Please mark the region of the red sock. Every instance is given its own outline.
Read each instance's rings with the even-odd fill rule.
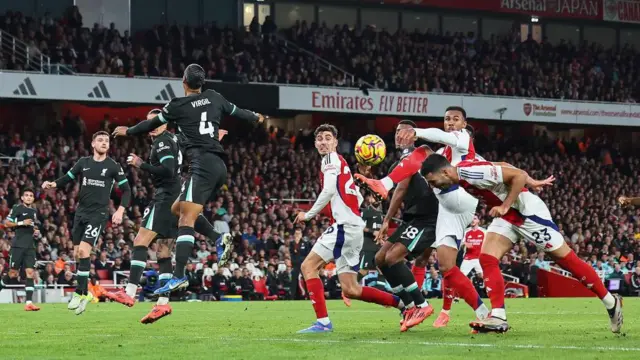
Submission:
[[[601,300],[609,293],[593,268],[583,261],[578,258],[574,251],[570,251],[565,257],[555,261],[562,268],[570,272],[586,287],[597,295]]]
[[[362,292],[359,300],[366,302],[375,303],[380,305],[385,306],[397,307],[399,303],[399,297],[372,287],[362,287]]]
[[[306,282],[307,288],[317,319],[320,319],[328,317],[323,285],[322,281],[318,278],[307,279]]]
[[[421,267],[414,264],[412,267],[411,271],[414,277],[419,289],[422,289],[425,278],[426,271],[426,267]]]
[[[498,308],[504,308],[504,290],[505,286],[501,271],[499,267],[499,260],[493,256],[486,254],[480,254],[479,258],[483,273],[488,296],[489,296],[491,303],[493,309]]]
[[[447,282],[443,277],[442,283],[443,303],[442,310],[450,311],[453,302],[454,296],[454,292],[452,288],[448,286],[450,282]]]
[[[457,293],[474,311],[482,304],[480,297],[472,283],[460,270],[456,265],[448,271],[443,276],[446,282],[453,291],[451,291],[451,301]]]
[[[388,177],[396,184],[420,171],[422,164],[425,160],[429,154],[428,148],[424,147],[417,147],[411,154],[400,161],[399,163],[387,177]]]

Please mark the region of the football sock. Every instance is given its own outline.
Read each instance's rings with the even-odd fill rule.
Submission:
[[[210,240],[215,242],[221,235],[221,234],[215,231],[213,226],[204,215],[201,213],[196,220],[194,227],[195,231],[205,236]]]
[[[140,282],[141,277],[146,266],[147,254],[148,247],[144,246],[134,246],[132,254],[131,266],[130,271],[129,282],[126,287],[126,292],[130,297],[134,297],[137,291],[138,285]]]
[[[389,181],[384,179],[390,179],[394,185],[396,184],[420,171],[422,165],[429,153],[427,147],[418,147],[408,156],[401,160],[389,175],[382,180],[383,184],[387,190],[390,190],[393,186],[388,187]]]
[[[379,266],[380,271],[386,279],[389,284],[391,288],[392,293],[399,297],[402,301],[402,304],[407,307],[413,307],[413,301],[411,297],[408,293],[404,291],[404,287],[402,285],[401,281],[389,274],[389,266]]]
[[[449,296],[451,302],[456,295],[458,295],[465,300],[468,305],[472,307],[478,317],[482,318],[486,317],[488,310],[482,301],[472,282],[460,271],[459,267],[455,266],[443,274],[444,282],[450,287]],[[502,276],[500,272],[500,280]],[[504,289],[502,292],[504,297]],[[449,310],[451,306],[449,303]]]
[[[77,270],[77,286],[75,292],[80,295],[87,295],[88,291],[88,280],[90,273],[90,258],[88,257],[86,258],[80,258]]]
[[[386,306],[399,307],[400,303],[400,297],[372,287],[364,286],[361,293],[359,300],[366,302],[380,304],[378,305]]]
[[[454,293],[453,289],[449,286],[450,282],[451,281],[447,281],[443,276],[442,283],[442,287],[443,301],[442,310],[447,312],[447,314],[450,310],[453,302],[454,297]]]
[[[563,258],[557,259],[556,262],[560,267],[572,273],[574,277],[578,279],[583,285],[593,292],[600,298],[607,309],[612,309],[615,305],[615,298],[609,293],[593,268],[583,261],[578,258],[573,250]]]
[[[480,254],[479,260],[484,273],[485,281],[485,285],[487,290],[487,294],[490,299],[491,305],[492,306],[491,313],[492,316],[506,320],[506,315],[504,299],[504,290],[505,286],[501,271],[499,267],[499,263],[498,259],[491,255],[485,254]],[[454,287],[460,294],[462,294],[462,290]]]
[[[25,286],[26,294],[26,299],[27,303],[31,303],[32,301],[33,294],[34,290],[34,282],[33,278],[27,278],[26,281],[26,288]]]
[[[411,273],[410,269],[405,265],[404,261],[402,261],[389,267],[389,276],[399,279],[404,289],[404,291],[408,293],[414,303],[416,307],[423,307],[428,305],[428,304],[416,282]]]
[[[328,316],[325,297],[324,293],[324,289],[322,281],[318,278],[311,278],[306,281],[307,290],[315,312],[317,320],[322,324],[326,325],[330,322]]]
[[[424,283],[426,272],[426,267],[416,266],[416,264],[412,265],[411,271],[419,288],[422,288]]]
[[[157,262],[159,267],[158,271],[160,272],[158,281],[160,286],[164,286],[167,281],[171,279],[173,275],[172,273],[173,267],[172,262],[170,257],[168,258],[159,258]],[[166,305],[169,301],[169,294],[165,293],[158,298],[157,305]]]
[[[183,278],[185,275],[185,268],[194,245],[195,237],[195,230],[191,227],[184,226],[178,228],[178,236],[176,242],[176,249],[175,262],[174,277],[179,278]]]

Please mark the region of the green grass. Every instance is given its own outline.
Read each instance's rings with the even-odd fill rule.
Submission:
[[[138,322],[150,309],[152,303],[138,303],[133,309],[117,304],[90,304],[85,313],[78,317],[66,309],[66,304],[43,304],[40,312],[32,313],[24,312],[21,305],[0,305],[0,359],[79,359],[90,360],[111,357],[122,359],[310,359],[318,360],[342,359],[414,359],[419,358],[460,359],[491,358],[497,355],[510,359],[637,359],[640,355],[640,299],[625,299],[625,335],[614,335],[609,330],[608,318],[600,302],[595,299],[522,299],[508,300],[507,305],[512,330],[506,334],[469,334],[468,322],[475,317],[464,303],[454,304],[450,326],[441,330],[431,327],[435,314],[421,325],[404,334],[399,332],[399,317],[396,311],[354,301],[352,308],[346,308],[341,301],[329,301],[329,312],[335,328],[332,334],[297,335],[296,331],[311,324],[314,317],[310,302],[176,303],[173,314],[152,325],[143,325]],[[441,302],[434,302],[434,307],[439,310]]]

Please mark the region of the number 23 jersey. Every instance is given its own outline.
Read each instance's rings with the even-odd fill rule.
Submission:
[[[358,188],[354,183],[350,168],[344,158],[335,152],[323,156],[321,171],[323,176],[331,175],[338,177],[336,182],[337,190],[330,202],[332,216],[335,222],[340,225],[344,224],[363,227],[365,226],[364,222],[361,217],[360,206],[363,201],[363,198]],[[323,177],[321,177],[322,186],[324,186]]]

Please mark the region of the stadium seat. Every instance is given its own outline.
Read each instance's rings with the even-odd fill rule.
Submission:
[[[97,270],[96,272],[100,280],[104,280],[108,279],[109,275],[108,277],[109,274],[108,270]]]

